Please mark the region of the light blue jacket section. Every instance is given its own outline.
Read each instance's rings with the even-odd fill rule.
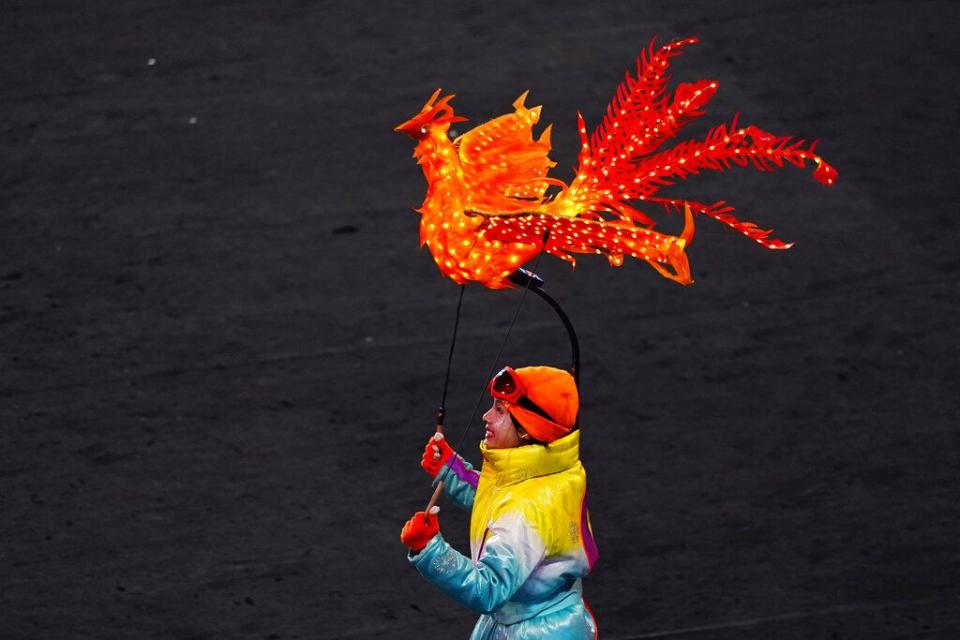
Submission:
[[[595,638],[595,626],[591,615],[586,611],[582,600],[579,580],[544,601],[520,603],[509,600],[529,574],[529,570],[510,549],[492,540],[485,548],[482,559],[475,565],[470,560],[455,550],[438,533],[419,554],[410,557],[411,563],[427,578],[445,593],[462,604],[482,614],[470,636],[470,640],[589,640]]]

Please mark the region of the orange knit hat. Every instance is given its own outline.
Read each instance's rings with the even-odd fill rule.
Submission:
[[[508,411],[519,423],[525,431],[538,441],[549,443],[571,432],[576,424],[579,407],[578,391],[573,377],[569,372],[549,366],[532,366],[514,370],[507,368],[492,380],[490,384],[491,395],[498,398],[503,395],[495,392],[495,383],[499,377],[505,374],[512,375],[517,381],[520,393],[513,393],[519,397],[513,401],[505,398]],[[534,407],[525,408],[523,398],[533,403]],[[550,419],[534,410],[540,408]]]

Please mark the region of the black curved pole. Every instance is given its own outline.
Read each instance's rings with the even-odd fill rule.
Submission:
[[[569,318],[558,302],[543,290],[544,280],[536,274],[526,269],[520,268],[509,277],[510,281],[519,286],[528,288],[544,300],[556,312],[566,329],[570,340],[572,353],[572,374],[579,391],[580,353],[578,337]]]
[[[437,410],[436,418],[436,422],[438,430],[442,430],[445,417],[445,406],[450,377],[455,345],[456,342],[465,288],[465,284],[461,284],[460,289],[453,330],[448,357],[441,402]]]

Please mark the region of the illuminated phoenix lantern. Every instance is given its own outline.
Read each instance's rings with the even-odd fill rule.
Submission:
[[[414,154],[427,179],[427,194],[421,207],[420,240],[428,246],[442,274],[461,284],[473,280],[493,289],[512,286],[507,278],[520,266],[543,251],[575,264],[574,254],[603,254],[612,266],[620,266],[626,256],[646,261],[662,275],[683,285],[692,283],[685,249],[694,235],[693,214],[714,218],[769,249],[786,249],[790,246],[748,221],[738,219],[724,200],[708,204],[658,196],[659,190],[702,170],[722,170],[735,166],[752,166],[762,171],[784,167],[786,162],[802,168],[812,163],[814,180],[826,185],[834,184],[838,172],[814,151],[815,143],[770,134],[754,126],[739,127],[736,120],[713,128],[703,140],[689,140],[661,149],[684,125],[700,116],[719,86],[713,79],[680,84],[670,96],[667,91],[669,61],[698,39],[676,40],[656,50],[652,45],[638,57],[636,77],[627,72],[598,127],[588,136],[582,115],[577,114],[580,143],[577,173],[568,184],[547,174],[556,164],[550,160],[550,125],[534,140],[532,127],[539,121],[541,106],[525,107],[526,92],[513,103],[514,112],[495,118],[451,140],[449,134],[450,124],[467,119],[454,114],[450,95],[440,98],[439,88],[415,116],[395,128],[417,140]],[[676,236],[654,231],[654,221],[637,207],[649,204],[684,212],[684,230]]]

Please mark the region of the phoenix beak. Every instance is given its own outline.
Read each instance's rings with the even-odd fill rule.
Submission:
[[[394,131],[405,134],[413,138],[418,139],[420,136],[419,126],[411,119],[404,122],[394,128]]]

